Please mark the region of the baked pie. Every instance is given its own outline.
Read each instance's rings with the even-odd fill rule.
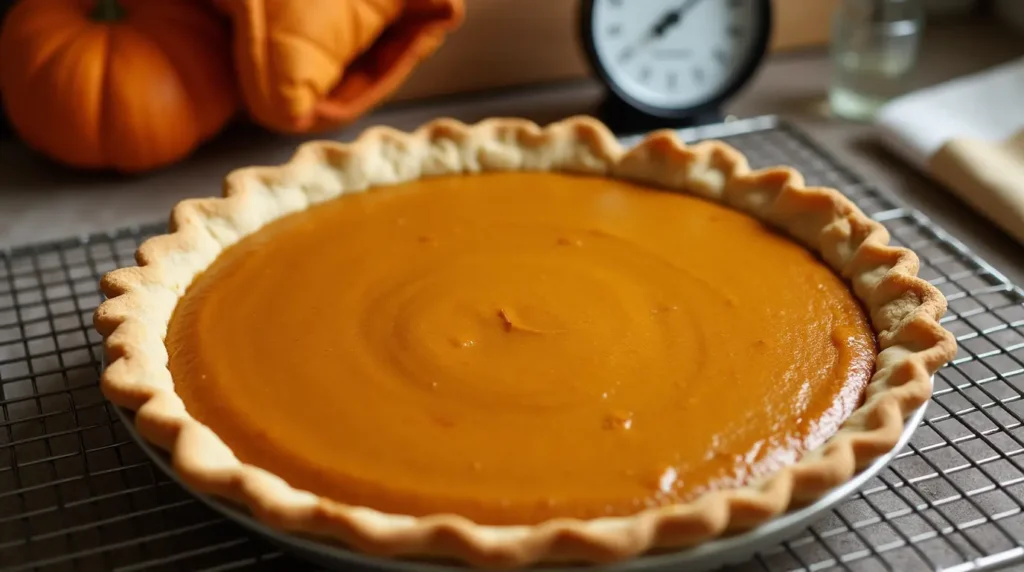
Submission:
[[[178,473],[193,489],[242,503],[259,519],[284,530],[333,539],[373,555],[453,558],[478,566],[514,566],[556,561],[607,562],[659,549],[689,546],[752,527],[817,498],[896,445],[906,418],[930,398],[932,374],[955,354],[954,339],[937,321],[946,309],[943,295],[917,276],[918,259],[911,251],[888,245],[888,233],[835,190],[806,187],[797,171],[783,167],[752,171],[741,153],[716,140],[685,146],[670,132],[655,132],[628,150],[598,121],[580,116],[542,128],[525,121],[499,118],[470,125],[439,119],[412,133],[374,127],[352,143],[308,142],[286,166],[244,168],[227,176],[225,197],[184,201],[173,210],[169,232],[141,245],[136,266],[112,271],[101,282],[107,298],[94,317],[108,356],[101,384],[111,402],[134,411],[140,435],[169,452]]]

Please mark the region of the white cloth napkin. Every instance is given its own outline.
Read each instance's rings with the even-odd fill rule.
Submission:
[[[896,98],[883,107],[876,116],[885,143],[895,152],[926,172],[928,160],[949,140],[960,137],[996,142],[1005,141],[1024,127],[1024,57],[983,71],[958,78]]]
[[[899,97],[885,105],[875,117],[884,144],[923,172],[939,181],[969,205],[1024,243],[1024,98],[1024,57],[989,69]]]

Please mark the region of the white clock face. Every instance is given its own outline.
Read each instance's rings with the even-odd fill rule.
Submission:
[[[666,109],[683,109],[707,102],[724,90],[755,54],[760,14],[756,2],[749,0],[594,0],[592,24],[593,43],[597,57],[612,82],[627,96],[650,107]]]

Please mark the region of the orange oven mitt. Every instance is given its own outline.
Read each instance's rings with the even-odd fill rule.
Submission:
[[[214,0],[215,5],[232,20],[234,31],[234,60],[245,103],[254,120],[267,128],[290,133],[315,132],[337,127],[358,117],[380,102],[400,85],[420,60],[430,55],[443,41],[446,34],[460,25],[463,17],[463,0]]]

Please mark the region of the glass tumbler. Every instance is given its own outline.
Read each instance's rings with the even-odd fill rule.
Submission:
[[[843,118],[861,121],[870,121],[880,107],[906,89],[906,78],[916,62],[920,40],[924,24],[924,11],[921,0],[842,0],[834,15],[831,36],[832,75],[829,90],[829,100],[832,113]]]

